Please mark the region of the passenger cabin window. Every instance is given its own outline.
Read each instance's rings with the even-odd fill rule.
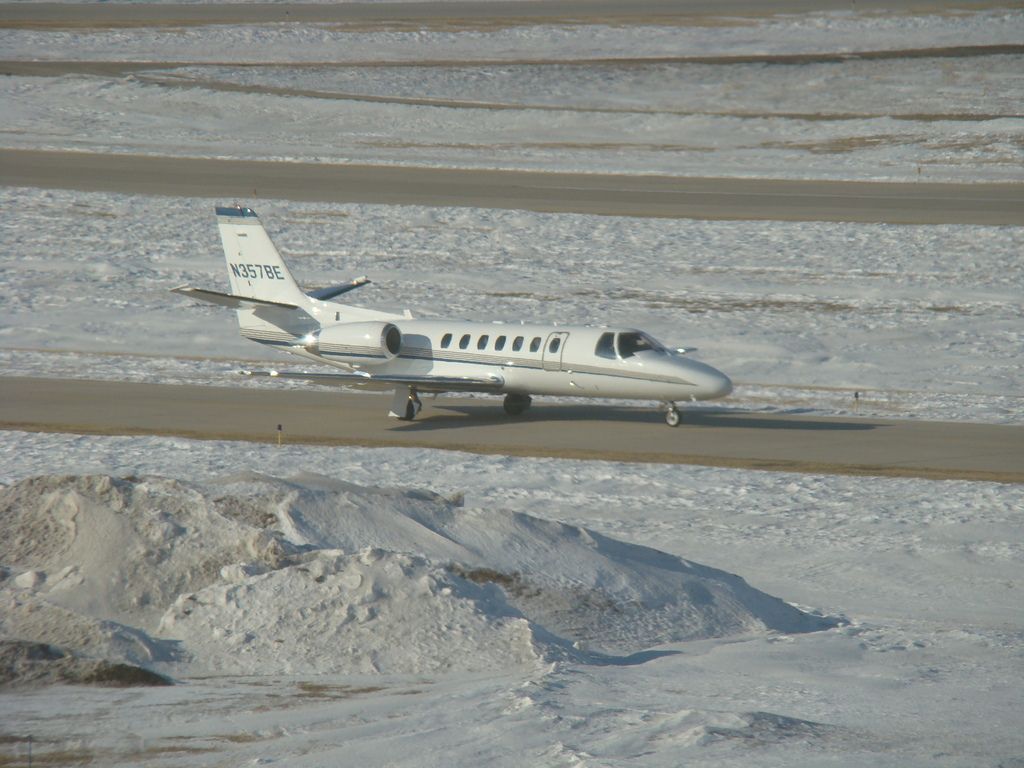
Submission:
[[[539,351],[541,344],[541,337],[534,337],[531,342],[530,347],[530,352],[536,353],[535,352]]]
[[[499,336],[495,341],[494,349],[497,351],[501,351],[504,349],[506,342],[506,336]]]
[[[634,332],[619,333],[618,340],[618,349],[620,357],[624,359],[631,357],[639,352],[656,349],[651,342],[645,335]]]
[[[463,350],[468,348],[471,338],[470,334],[466,334],[461,337],[459,344],[459,348]]]
[[[596,346],[595,351],[596,356],[615,360],[616,356],[614,346],[614,332],[603,333],[599,339]]]
[[[549,348],[548,349],[549,353],[553,354],[558,352],[562,340],[558,337],[554,337],[549,344]]]
[[[512,350],[517,352],[521,350],[523,346],[525,340],[523,336],[518,336],[513,340]]]
[[[450,347],[453,337],[451,333],[446,333],[442,338],[441,343],[441,347],[446,349]]]
[[[487,347],[489,336],[487,335],[483,335],[478,339],[477,346],[477,350],[483,350]]]

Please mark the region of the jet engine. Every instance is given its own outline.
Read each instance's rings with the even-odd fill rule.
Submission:
[[[354,322],[328,326],[299,339],[299,345],[311,353],[329,359],[358,366],[383,364],[395,358],[400,352],[402,344],[402,335],[398,327],[391,323],[383,322]]]

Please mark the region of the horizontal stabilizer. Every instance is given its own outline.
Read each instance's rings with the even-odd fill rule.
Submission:
[[[365,285],[372,282],[366,276],[355,278],[347,283],[308,291],[305,294],[314,299],[326,301]]]
[[[239,296],[185,286],[181,286],[170,290],[176,293],[198,300],[234,309],[251,309],[263,307],[273,307],[285,309],[298,309],[297,305],[293,304]]]
[[[253,377],[265,377],[307,381],[311,383],[359,387],[371,389],[390,389],[399,385],[408,386],[420,392],[476,392],[495,393],[501,391],[505,380],[499,376],[479,377],[464,377],[359,373],[314,373],[279,371],[256,371],[242,370],[241,375]]]

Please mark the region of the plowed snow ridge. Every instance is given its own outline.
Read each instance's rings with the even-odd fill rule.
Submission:
[[[417,673],[520,667],[566,657],[607,664],[663,643],[769,631],[805,632],[833,625],[750,587],[737,576],[579,528],[506,511],[462,508],[461,501],[422,491],[367,488],[311,474],[288,480],[248,474],[198,484],[160,477],[48,476],[27,479],[0,490],[0,561],[4,566],[0,638],[54,643],[83,656],[135,663],[170,674]]]

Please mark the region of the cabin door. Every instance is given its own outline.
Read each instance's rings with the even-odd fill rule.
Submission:
[[[568,332],[552,332],[547,339],[543,351],[543,369],[549,371],[557,371],[562,369],[562,357],[569,334]]]

